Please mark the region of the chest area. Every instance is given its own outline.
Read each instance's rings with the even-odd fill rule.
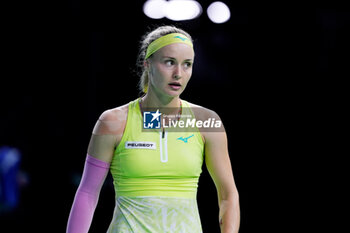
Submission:
[[[168,177],[177,176],[182,176],[186,177],[191,176],[199,176],[203,162],[203,144],[200,140],[198,133],[190,132],[154,132],[152,133],[145,133],[129,137],[123,142],[122,149],[118,151],[115,155],[121,174],[136,176],[164,176]]]

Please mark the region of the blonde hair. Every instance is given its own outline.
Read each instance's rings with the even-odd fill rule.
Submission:
[[[180,33],[184,35],[190,39],[192,42],[192,39],[190,35],[185,31],[181,29],[174,26],[160,26],[153,30],[143,36],[140,44],[141,44],[138,57],[138,66],[141,70],[141,74],[139,84],[139,90],[144,93],[147,93],[148,87],[149,77],[148,70],[145,69],[144,65],[146,52],[149,45],[155,40],[159,38],[168,34],[175,33]]]

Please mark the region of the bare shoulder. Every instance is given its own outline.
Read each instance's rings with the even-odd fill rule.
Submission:
[[[96,158],[109,163],[111,163],[115,148],[119,143],[122,137],[125,127],[127,118],[128,104],[113,108],[105,111],[101,114],[94,127],[88,148],[88,154]]]
[[[115,121],[126,120],[127,116],[128,108],[129,104],[125,104],[125,105],[120,106],[110,109],[106,110],[100,115],[99,120],[104,121]]]
[[[191,108],[197,119],[207,119],[211,118],[220,119],[219,115],[213,110],[210,109],[197,104],[191,103],[187,101],[186,101],[189,105]]]
[[[190,103],[188,102],[191,109],[194,114],[197,121],[200,121],[204,124],[199,124],[203,126],[203,127],[202,128],[198,128],[202,136],[204,143],[216,141],[221,137],[217,136],[222,134],[221,133],[225,134],[225,130],[223,126],[222,122],[219,116],[215,111],[205,107],[196,104]],[[203,125],[207,124],[207,128]]]
[[[94,128],[93,133],[93,134],[98,135],[112,134],[116,135],[120,135],[124,130],[127,119],[128,109],[129,104],[125,104],[125,105],[120,106],[110,109],[104,111],[100,116]]]

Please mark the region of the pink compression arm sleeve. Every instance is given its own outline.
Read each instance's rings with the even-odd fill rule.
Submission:
[[[95,158],[89,155],[87,156],[81,181],[76,193],[69,217],[67,228],[67,233],[88,233],[92,220],[93,216],[98,200],[101,188],[103,184],[109,170],[110,164]]]

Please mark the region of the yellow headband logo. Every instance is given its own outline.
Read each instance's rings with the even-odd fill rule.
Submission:
[[[159,38],[154,41],[148,46],[146,54],[145,59],[149,58],[151,55],[161,48],[167,45],[175,43],[184,43],[190,45],[192,49],[193,48],[193,44],[192,44],[191,40],[184,35],[179,33],[173,33],[166,35]]]

